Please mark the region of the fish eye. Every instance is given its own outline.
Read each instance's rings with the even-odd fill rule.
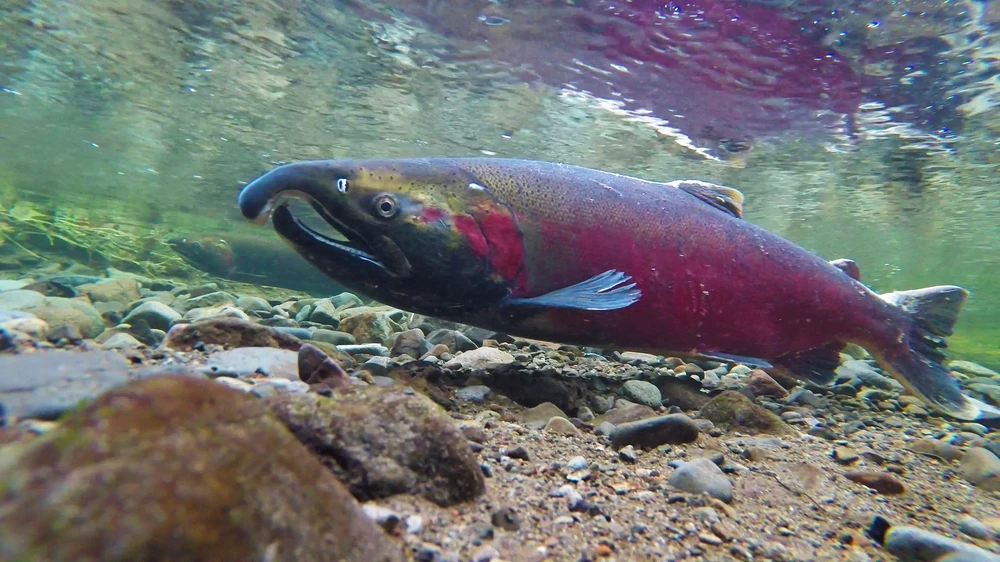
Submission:
[[[336,185],[337,189],[340,193],[345,194],[349,191],[350,187],[348,180],[345,178],[337,178]]]
[[[390,218],[396,214],[397,206],[395,199],[389,195],[384,194],[379,196],[375,200],[375,210],[382,218]]]

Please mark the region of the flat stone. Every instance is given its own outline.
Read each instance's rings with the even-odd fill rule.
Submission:
[[[966,452],[961,461],[961,468],[963,476],[971,483],[977,487],[989,491],[1000,491],[1000,457],[985,448],[973,447]]]
[[[431,350],[432,346],[424,337],[423,332],[419,329],[411,329],[396,334],[393,344],[390,350],[390,356],[395,357],[402,355],[407,355],[414,358],[420,358]]]
[[[250,390],[250,393],[260,398],[264,398],[287,394],[299,395],[307,393],[310,389],[309,385],[299,380],[291,380],[279,378],[274,378],[255,383]]]
[[[170,329],[162,345],[167,348],[189,352],[195,345],[216,344],[227,348],[242,347],[276,347],[298,351],[302,341],[293,336],[281,333],[272,328],[236,318],[213,318],[188,324],[177,324]]]
[[[578,435],[581,433],[566,417],[556,416],[549,419],[543,429],[544,432],[560,435]]]
[[[625,396],[637,403],[656,408],[660,406],[662,399],[660,390],[653,384],[649,382],[640,380],[630,380],[623,383],[622,390]]]
[[[711,496],[724,502],[731,502],[733,493],[733,486],[729,479],[716,464],[709,459],[702,458],[686,462],[672,472],[667,481],[671,486],[679,490],[694,494],[707,493]]]
[[[964,534],[971,537],[982,540],[989,540],[993,534],[993,530],[987,525],[972,516],[963,516],[958,523],[958,530]]]
[[[646,353],[627,351],[621,353],[621,362],[625,363],[640,362],[647,363],[653,365],[660,363],[659,358],[655,355]]]
[[[329,343],[336,346],[345,345],[352,345],[356,343],[354,336],[345,332],[338,331],[319,328],[311,332],[309,339],[320,342]]]
[[[997,555],[978,547],[956,539],[913,526],[891,525],[880,516],[876,517],[868,532],[868,536],[873,536],[878,543],[882,544],[887,551],[902,562],[933,560],[951,560],[965,562],[994,562],[998,559]]]
[[[393,327],[387,315],[383,313],[365,312],[342,318],[338,327],[342,331],[350,333],[355,337],[358,342],[382,344],[393,334]]]
[[[567,417],[565,413],[553,403],[545,402],[532,408],[523,411],[516,415],[521,425],[531,429],[541,429],[554,417]]]
[[[129,303],[139,299],[141,296],[139,291],[140,287],[138,282],[133,279],[109,279],[90,284],[82,284],[77,287],[77,293],[85,295],[94,303],[101,302],[114,302]]]
[[[54,419],[82,401],[93,399],[108,390],[124,384],[128,375],[128,362],[114,351],[85,352],[79,351],[57,351],[30,355],[0,356],[0,402],[6,415],[29,418]]]
[[[299,349],[297,361],[298,378],[314,388],[319,385],[323,388],[342,388],[351,384],[349,376],[340,364],[335,359],[319,348],[309,343],[304,343]]]
[[[697,439],[700,433],[699,427],[691,418],[684,414],[672,414],[668,415],[649,418],[638,421],[617,425],[610,435],[612,445],[616,448],[621,448],[628,445],[650,448],[654,448],[664,444],[680,444],[693,442]]]
[[[860,460],[859,454],[852,448],[845,446],[838,446],[834,448],[832,455],[835,461],[843,465],[847,465],[852,464]]]
[[[756,369],[751,372],[748,380],[747,385],[751,392],[756,396],[770,396],[778,399],[782,399],[788,396],[788,391],[763,370]]]
[[[236,297],[228,293],[221,291],[215,291],[199,296],[190,298],[184,303],[187,310],[199,308],[210,308],[222,306],[235,306],[237,301]]]
[[[926,438],[917,440],[907,445],[905,448],[911,451],[921,454],[938,458],[947,462],[952,462],[961,459],[964,454],[962,448],[953,445],[947,442],[940,440]]]
[[[670,376],[658,379],[657,386],[660,391],[662,399],[664,405],[675,406],[685,411],[699,410],[710,401],[710,397],[700,391],[700,384],[689,379],[683,379]]]
[[[658,414],[650,407],[638,404],[631,404],[625,407],[617,407],[609,410],[594,420],[594,424],[600,424],[604,422],[608,422],[614,425],[624,424],[654,417]]]
[[[339,327],[341,321],[338,315],[336,305],[328,299],[323,299],[315,302],[309,317],[309,321],[335,327]]]
[[[480,404],[485,402],[486,398],[490,395],[492,391],[488,386],[482,385],[474,385],[458,389],[455,393],[457,398],[471,402]]]
[[[496,348],[488,347],[483,347],[461,353],[444,365],[445,368],[454,369],[462,368],[467,369],[486,369],[505,365],[516,362],[514,358],[511,354]]]
[[[23,289],[16,289],[0,292],[0,309],[5,310],[9,310],[24,311],[33,308],[42,307],[47,297],[41,293],[35,291]]]
[[[235,318],[248,321],[251,318],[246,313],[232,305],[223,305],[214,307],[200,307],[189,310],[181,317],[191,322],[195,322],[211,318]]]
[[[880,494],[887,495],[897,495],[905,492],[905,486],[893,474],[886,472],[876,472],[854,471],[843,473],[845,478],[874,490]]]
[[[241,347],[212,353],[205,361],[209,369],[208,376],[227,376],[246,377],[254,374],[296,381],[300,380],[298,372],[298,351],[269,347]]]
[[[950,370],[957,371],[968,375],[992,378],[1000,378],[1000,373],[974,362],[963,360],[952,360],[947,365]]]
[[[145,345],[129,333],[115,333],[102,343],[102,347],[106,349],[121,349],[136,348]]]
[[[133,324],[139,320],[143,321],[151,328],[163,330],[169,330],[171,325],[182,318],[182,315],[167,305],[157,301],[146,301],[141,304],[128,313],[122,320],[122,323]]]
[[[464,334],[456,330],[444,329],[439,329],[431,332],[427,335],[427,339],[432,346],[440,344],[447,346],[451,354],[473,350],[477,348],[476,344]]]
[[[254,312],[272,313],[272,306],[263,298],[255,296],[240,296],[236,301],[235,305],[240,309],[247,313]]]
[[[736,391],[724,391],[713,398],[701,409],[700,416],[711,421],[717,425],[728,430],[736,430],[752,434],[763,433],[777,435],[794,435],[796,432],[773,413],[753,403],[750,399]]]
[[[356,307],[360,307],[364,304],[361,298],[349,292],[343,292],[328,299],[336,308],[342,310]]]

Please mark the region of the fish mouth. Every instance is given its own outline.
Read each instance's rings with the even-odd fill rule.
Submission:
[[[284,193],[282,197],[297,197],[308,202],[324,221],[345,239],[339,240],[322,233],[307,225],[292,212],[287,201],[283,201],[269,208],[264,214],[265,221],[269,213],[275,231],[298,252],[314,265],[335,278],[345,273],[344,267],[364,268],[370,277],[373,273],[383,276],[398,278],[410,276],[411,270],[410,264],[396,244],[388,237],[383,235],[365,236],[335,217],[324,207],[306,194],[294,194]]]

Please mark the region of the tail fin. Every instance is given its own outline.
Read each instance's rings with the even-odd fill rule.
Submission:
[[[946,337],[951,335],[962,306],[969,294],[965,289],[955,286],[937,286],[917,290],[892,292],[880,296],[883,300],[900,308],[909,314],[912,322],[905,340],[909,351],[889,359],[879,353],[874,354],[881,364],[908,389],[930,405],[946,414],[959,419],[974,420],[1000,416],[1000,411],[964,395],[957,381],[941,363],[945,359]]]

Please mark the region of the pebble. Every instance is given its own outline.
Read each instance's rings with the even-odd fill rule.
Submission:
[[[660,390],[650,382],[638,380],[629,380],[624,383],[622,387],[623,394],[629,399],[637,403],[645,405],[654,408],[661,406],[662,397]]]
[[[767,396],[782,399],[789,395],[788,391],[763,370],[756,369],[751,372],[748,380],[747,385],[751,392],[756,396]]]
[[[557,417],[566,417],[565,413],[551,402],[544,402],[536,406],[523,411],[517,414],[517,418],[522,425],[531,429],[541,429],[546,426],[550,419]]]
[[[886,472],[868,472],[857,471],[844,473],[844,478],[863,485],[874,490],[880,494],[889,495],[897,495],[905,492],[905,487],[897,478],[890,473]]]
[[[406,530],[408,534],[418,534],[423,531],[424,525],[424,519],[419,515],[414,514],[407,517],[405,521]]]
[[[488,545],[480,548],[473,553],[470,559],[470,562],[490,562],[499,558],[500,555],[496,548]]]
[[[933,439],[919,439],[909,444],[906,448],[917,453],[935,457],[943,460],[947,462],[952,462],[961,459],[965,452],[960,448],[941,440]]]
[[[570,470],[581,470],[588,467],[589,463],[584,456],[573,456],[566,464],[566,468]]]
[[[140,347],[144,344],[128,333],[115,333],[102,344],[102,347],[106,349],[123,349]]]
[[[608,421],[603,421],[596,427],[594,431],[595,435],[609,436],[615,429],[616,427],[614,424]]]
[[[315,302],[312,308],[309,312],[309,320],[316,323],[335,327],[339,327],[341,321],[336,310],[337,306],[328,299],[323,299]]]
[[[838,446],[833,449],[832,455],[833,459],[840,464],[844,465],[848,465],[858,461],[860,457],[854,449],[846,446]]]
[[[169,329],[172,324],[182,318],[181,314],[165,304],[157,301],[146,301],[141,304],[132,310],[120,321],[125,324],[133,324],[140,320],[144,321],[149,327],[165,331]]]
[[[670,475],[668,482],[672,487],[682,491],[698,494],[704,492],[717,499],[727,502],[732,501],[733,489],[731,481],[712,460],[703,458],[685,462]]]
[[[1000,557],[976,546],[952,538],[911,526],[891,526],[883,517],[876,517],[867,533],[886,548],[888,552],[896,556],[903,562],[915,562],[927,560],[954,560],[964,562],[996,562]]]
[[[973,447],[966,452],[961,461],[961,470],[965,479],[977,487],[989,491],[1000,491],[1000,457],[985,448]]]
[[[797,388],[791,392],[786,399],[786,403],[813,407],[814,408],[819,408],[823,406],[823,399],[810,390],[805,388]]]
[[[638,460],[638,456],[633,446],[631,445],[627,445],[618,452],[619,459],[625,462],[630,463],[636,463]]]
[[[483,347],[461,353],[445,364],[444,367],[451,369],[486,369],[516,362],[514,358],[510,353],[491,347]]]
[[[392,361],[388,356],[373,356],[367,360],[362,364],[361,368],[375,376],[387,376],[393,365]]]
[[[270,314],[272,311],[272,306],[263,298],[255,296],[240,296],[236,301],[235,305],[246,313],[255,312],[262,312]]]
[[[698,439],[700,429],[694,420],[684,414],[670,414],[668,415],[649,418],[617,425],[610,435],[613,446],[619,448],[629,445],[652,448],[665,444],[681,444],[693,442]]]
[[[298,353],[290,350],[270,347],[240,347],[213,353],[206,359],[207,370],[202,371],[209,376],[215,376],[224,375],[242,377],[253,375],[280,378],[295,381],[299,381],[298,368]]]
[[[485,403],[486,398],[493,392],[488,386],[482,385],[474,385],[458,389],[455,394],[460,399],[479,404]]]
[[[970,375],[991,378],[1000,378],[1000,374],[993,370],[973,362],[962,360],[953,360],[948,363],[948,368],[951,370]]]
[[[236,306],[237,299],[231,294],[221,291],[216,291],[199,296],[190,298],[184,303],[187,310],[199,308],[207,308],[216,307],[223,305]]]
[[[464,334],[455,330],[445,329],[438,329],[429,333],[426,338],[431,345],[444,345],[453,353],[475,350],[477,348],[476,344]]]
[[[970,516],[963,516],[958,523],[958,530],[966,535],[977,539],[986,540],[991,539],[993,532],[987,525],[975,518]]]
[[[303,394],[309,391],[309,385],[299,380],[289,380],[279,378],[268,380],[254,384],[249,393],[262,398],[284,394]]]
[[[254,385],[253,384],[234,377],[224,376],[213,379],[218,383],[233,389],[245,392],[250,392]]]
[[[313,340],[331,344],[336,346],[353,345],[357,343],[354,336],[349,333],[338,331],[319,328],[312,331],[309,338]]]
[[[551,417],[544,427],[544,431],[550,433],[562,435],[577,435],[581,432],[567,419],[561,416]]]

